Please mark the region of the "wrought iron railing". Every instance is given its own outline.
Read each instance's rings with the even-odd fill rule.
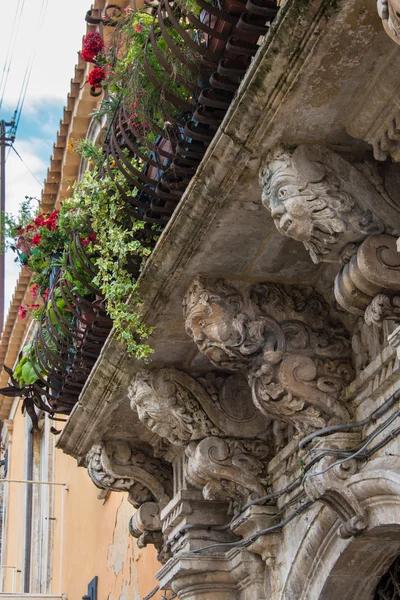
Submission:
[[[157,133],[157,140],[150,143],[141,125],[132,124],[123,105],[118,109],[105,142],[106,169],[126,202],[127,211],[131,219],[145,221],[145,228],[135,234],[143,238],[149,247],[153,246],[160,232],[167,224],[214,137],[257,50],[259,37],[266,34],[278,11],[276,0],[217,0],[212,3],[201,0],[195,0],[199,8],[199,17],[186,10],[184,18],[194,26],[199,34],[194,41],[180,24],[181,7],[168,0],[160,0],[153,12],[155,17],[145,50],[153,53],[165,75],[172,75],[168,54],[172,54],[190,71],[196,74],[197,83],[184,82],[191,92],[189,100],[184,100],[164,89],[168,102],[175,107],[178,117],[167,132],[153,123],[150,128]],[[34,339],[37,382],[24,387],[25,405],[35,424],[36,415],[35,406],[54,415],[69,414],[77,401],[112,327],[112,322],[105,312],[104,298],[93,284],[97,269],[77,236],[72,239],[65,267],[55,274],[39,328]],[[87,19],[89,23],[115,24],[122,11],[111,4],[103,18],[88,12]],[[201,57],[200,65],[182,52],[167,31],[172,25],[182,39]],[[145,60],[145,72],[155,87],[161,85],[149,62]],[[131,260],[130,271],[137,278],[141,261]],[[68,277],[69,272],[79,284],[77,289]],[[116,169],[125,180],[124,186],[115,175]],[[165,41],[163,52],[157,41],[161,36]],[[9,395],[18,393],[17,383],[12,379],[14,389]],[[135,189],[137,194],[126,194],[125,189]]]

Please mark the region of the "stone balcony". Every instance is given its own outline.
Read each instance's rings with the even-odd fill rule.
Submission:
[[[57,444],[81,462],[99,487],[128,492],[136,512],[130,528],[141,544],[154,543],[164,564],[158,575],[162,589],[171,589],[186,599],[251,600],[324,600],[369,597],[383,571],[400,551],[398,536],[400,483],[397,432],[399,375],[396,333],[386,342],[394,327],[395,310],[384,312],[383,323],[365,324],[366,307],[362,303],[340,308],[334,280],[345,271],[344,250],[356,249],[347,259],[355,261],[367,241],[376,253],[400,233],[400,200],[394,184],[398,176],[395,148],[385,143],[393,113],[400,50],[384,32],[374,1],[287,0],[252,64],[225,119],[140,276],[144,321],[155,330],[149,342],[154,349],[147,366],[129,357],[111,334]],[[316,185],[333,175],[335,184],[353,203],[346,215],[363,215],[357,226],[337,210],[345,225],[333,238],[322,234],[322,257],[311,251],[303,230],[282,229],[280,219],[271,217],[270,192],[264,170],[280,175],[274,161],[283,155],[292,169],[289,174]],[[321,357],[310,339],[302,344],[291,328],[296,321],[297,331],[326,333],[326,348],[342,339],[343,353]],[[388,294],[394,306],[398,284],[389,278],[384,285],[371,275],[366,284],[377,296]],[[366,419],[366,424],[313,436],[303,449],[299,443],[306,435],[324,428]],[[370,438],[381,444],[373,457],[351,458]],[[327,376],[328,362],[335,356],[342,366],[341,377]],[[347,457],[346,467],[336,469],[333,456]],[[322,473],[311,463],[326,446],[331,454],[315,461]],[[231,322],[245,331],[239,344]],[[357,564],[357,574],[346,572],[345,563]],[[255,505],[250,501],[265,495],[270,499]],[[326,203],[336,196],[327,185]],[[386,275],[387,264],[384,260],[377,273]],[[261,350],[255,332],[264,331]],[[292,395],[285,405],[283,391]],[[391,261],[391,274],[399,268]],[[329,211],[327,221],[338,215]]]

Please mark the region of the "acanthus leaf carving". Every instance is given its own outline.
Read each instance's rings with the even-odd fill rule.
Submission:
[[[270,448],[268,444],[260,440],[241,440],[229,438],[222,439],[213,437],[208,437],[198,443],[192,442],[186,450],[188,456],[187,473],[188,482],[201,489],[206,500],[214,501],[227,499],[238,502],[245,502],[253,498],[265,495],[266,491],[265,485],[267,480],[266,467],[268,457],[270,453]]]
[[[347,420],[349,416],[347,409],[341,402],[341,392],[352,379],[351,351],[349,336],[339,321],[333,317],[327,303],[310,286],[287,286],[269,283],[264,283],[249,287],[242,286],[242,292],[223,281],[197,277],[188,290],[184,303],[187,332],[191,335],[201,351],[217,366],[241,371],[247,378],[251,387],[254,403],[264,415],[284,421],[301,432],[311,431],[332,423]]]
[[[94,484],[101,489],[112,491],[127,491],[129,495],[129,500],[134,507],[138,507],[147,502],[157,501],[161,507],[168,503],[172,495],[172,469],[165,461],[155,458],[143,448],[139,448],[124,441],[112,441],[95,444],[88,453],[86,458],[88,472]]]
[[[269,421],[258,414],[251,400],[251,392],[246,380],[241,374],[225,375],[207,374],[197,380],[178,369],[165,368],[138,372],[128,393],[131,400],[131,409],[136,410],[141,421],[150,429],[173,444],[181,447],[185,446],[193,439],[199,439],[209,436],[234,435],[241,436],[245,425],[249,436],[255,436],[264,432],[268,427]]]

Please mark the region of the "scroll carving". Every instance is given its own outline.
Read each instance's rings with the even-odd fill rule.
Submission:
[[[377,0],[377,5],[378,13],[381,19],[386,32],[392,40],[398,44],[400,44],[400,0]]]
[[[398,320],[400,315],[400,256],[396,247],[396,239],[392,236],[383,234],[370,236],[360,245],[357,252],[351,259],[349,263],[342,268],[335,280],[335,297],[339,304],[346,310],[357,315],[364,316],[367,325],[381,325],[384,319]]]
[[[234,370],[239,370],[245,374],[251,387],[254,403],[263,414],[286,422],[302,432],[320,428],[327,424],[348,419],[348,412],[340,400],[341,391],[352,377],[350,340],[342,325],[331,314],[327,303],[310,286],[286,286],[269,283],[259,284],[241,291],[223,281],[197,277],[187,291],[184,302],[187,332],[191,335],[201,351],[218,367]]]
[[[159,552],[162,550],[163,545],[162,526],[160,516],[160,508],[158,504],[153,502],[147,502],[140,506],[132,517],[129,523],[129,530],[132,536],[136,538],[138,547],[143,548],[150,544],[155,546]]]
[[[251,440],[225,439],[210,437],[198,443],[192,442],[187,449],[188,460],[187,471],[187,478],[192,485],[201,489],[206,500],[216,501],[229,499],[236,502],[240,501],[245,502],[253,498],[262,496],[266,494],[265,486],[267,482],[266,465],[270,450],[269,446],[261,440]]]
[[[209,373],[197,380],[177,369],[164,369],[138,372],[129,392],[132,409],[137,411],[140,419],[149,429],[178,446],[186,446],[190,440],[213,436],[227,435],[242,436],[244,425],[249,436],[256,436],[266,430],[269,424],[268,419],[261,418],[252,402],[250,389],[245,378],[239,374],[225,376]]]
[[[127,491],[129,495],[129,500],[133,506],[137,508],[146,502],[156,501],[162,506],[166,505],[172,495],[172,469],[166,462],[152,457],[145,449],[132,446],[123,440],[116,442],[102,442],[93,446],[87,455],[87,464],[88,472],[94,484],[101,489],[112,491]]]

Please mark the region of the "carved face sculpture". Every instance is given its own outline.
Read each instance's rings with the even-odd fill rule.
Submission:
[[[378,227],[370,211],[361,209],[356,205],[353,197],[346,190],[343,182],[318,153],[318,147],[299,146],[293,152],[280,146],[270,153],[267,164],[261,174],[262,196],[263,205],[270,211],[278,230],[281,234],[302,242],[308,251],[314,263],[337,261],[343,248],[349,243],[361,240],[367,235],[374,232]]]
[[[174,395],[175,389],[168,390],[168,387],[174,387],[172,383],[166,384],[160,394],[154,386],[155,382],[148,379],[152,376],[145,372],[139,372],[136,376],[135,382],[129,391],[129,396],[131,400],[131,407],[137,411],[139,418],[144,425],[162,438],[168,439],[171,443],[179,445],[191,437],[191,432],[190,428],[185,428],[185,424],[183,420],[178,420],[174,414]]]
[[[264,342],[261,331],[256,331],[256,326],[250,335],[247,326],[247,318],[243,308],[243,301],[241,295],[238,291],[221,280],[206,279],[198,276],[193,282],[187,292],[183,303],[186,322],[186,331],[193,339],[201,351],[217,366],[236,370],[241,368],[249,361],[248,356],[260,349]]]
[[[378,13],[382,20],[385,29],[388,35],[398,44],[400,44],[400,0],[378,0],[377,3]]]

